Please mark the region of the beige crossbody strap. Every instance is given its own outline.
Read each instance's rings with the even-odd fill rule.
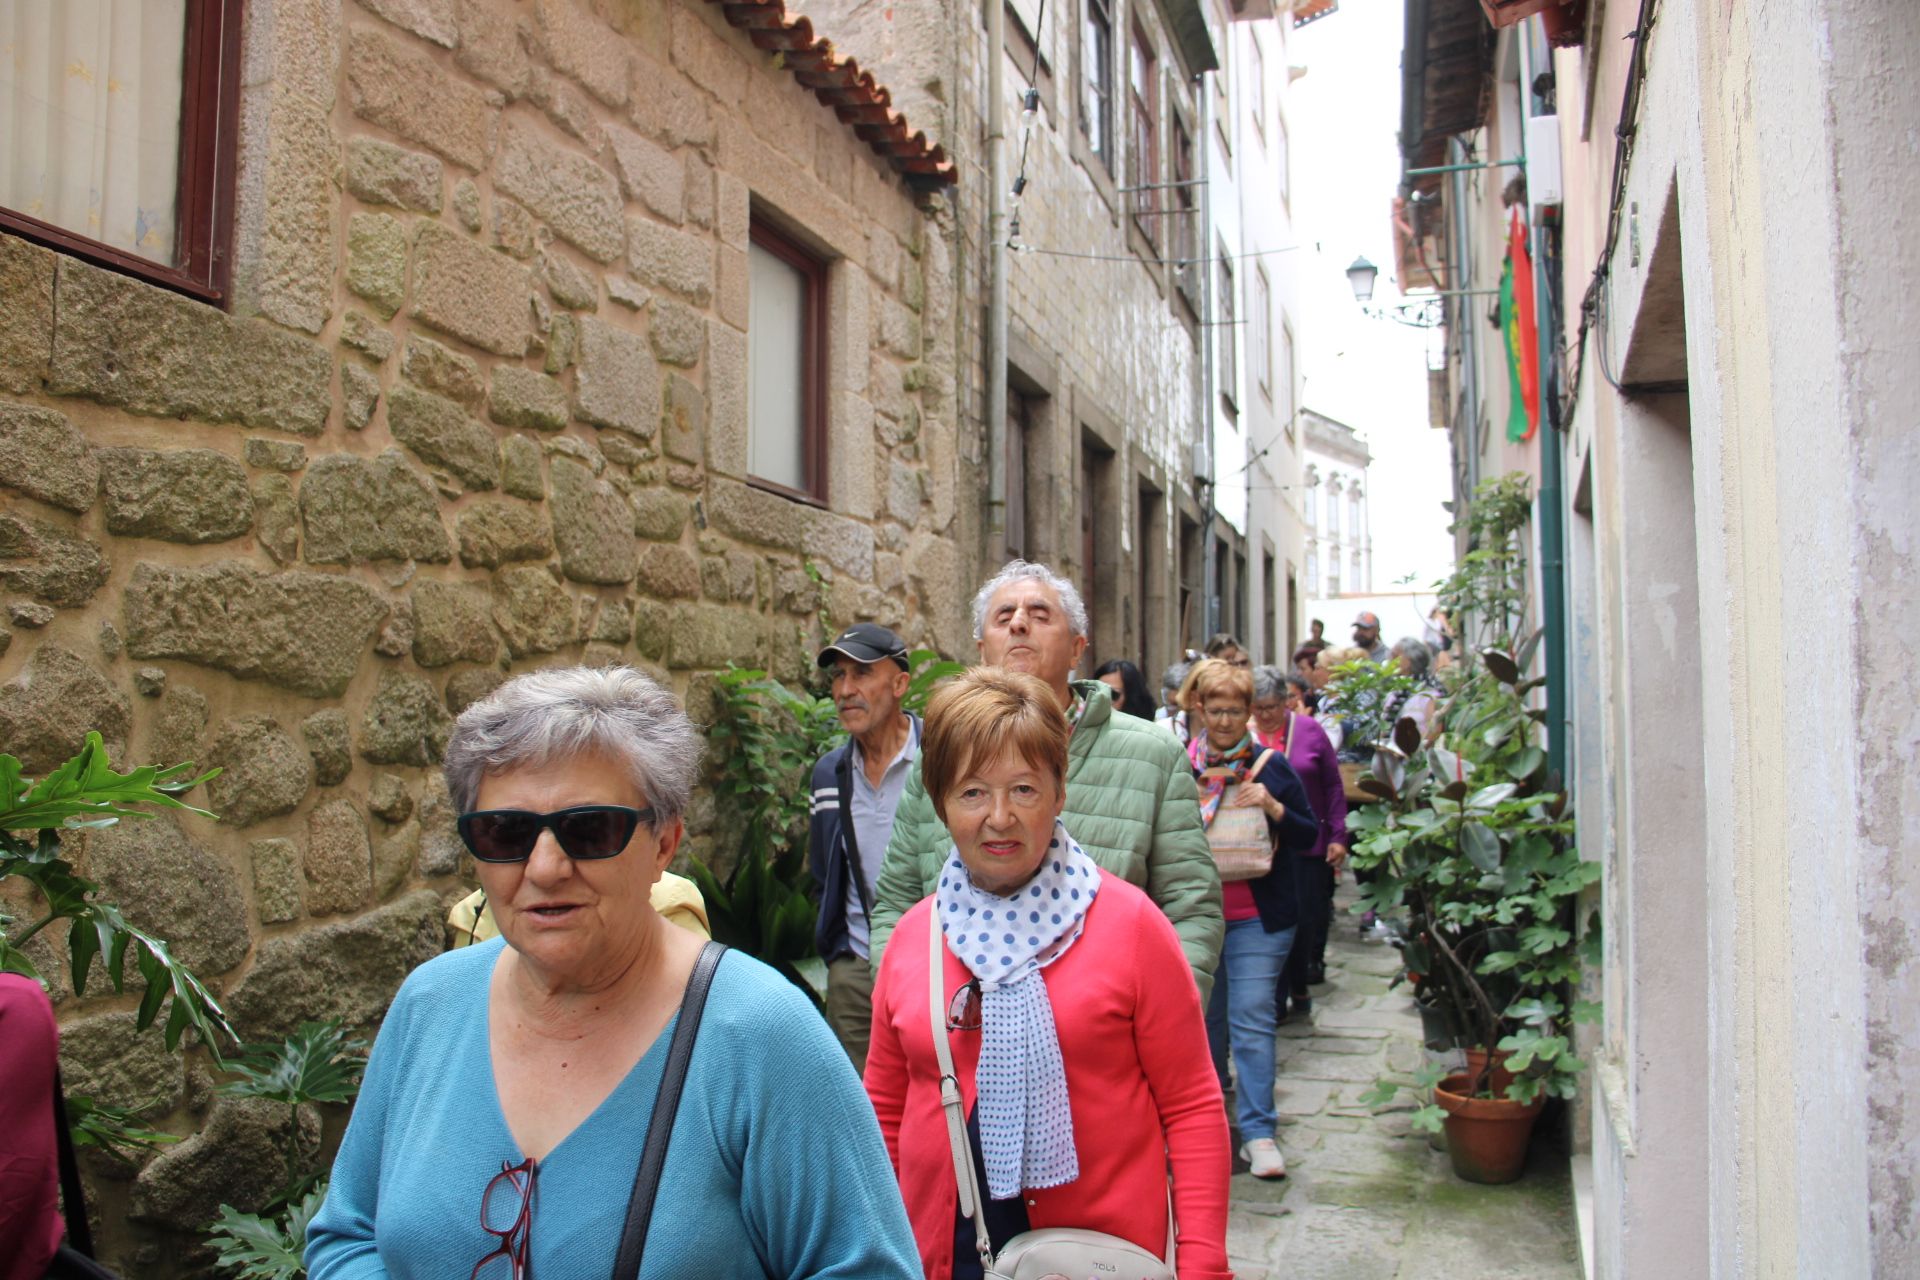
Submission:
[[[929,1003],[933,1040],[941,1077],[940,1083],[942,1103],[946,1116],[961,1213],[973,1219],[976,1232],[976,1244],[985,1272],[992,1273],[993,1258],[979,1189],[969,1149],[962,1096],[950,1048],[945,1015],[942,932],[936,902],[929,901]]]

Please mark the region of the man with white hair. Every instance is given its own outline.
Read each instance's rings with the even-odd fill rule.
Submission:
[[[1185,755],[1171,734],[1141,719],[1114,714],[1109,688],[1098,681],[1071,678],[1088,644],[1087,611],[1074,585],[1042,566],[1015,559],[983,586],[974,601],[974,630],[981,663],[1034,675],[1053,689],[1072,725],[1063,823],[1096,863],[1147,892],[1174,924],[1204,1002],[1224,936],[1220,884],[1198,808],[1197,790]],[[870,943],[873,968],[878,971],[883,948],[900,916],[933,890],[952,842],[929,800],[916,764],[897,809],[891,840],[876,883]]]

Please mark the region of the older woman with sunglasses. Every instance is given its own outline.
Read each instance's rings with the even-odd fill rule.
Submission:
[[[1177,1270],[1182,1280],[1218,1280],[1229,1275],[1224,1245],[1229,1161],[1221,1092],[1208,1062],[1200,1000],[1173,926],[1145,893],[1094,865],[1061,823],[1070,728],[1047,685],[1025,674],[980,667],[941,686],[929,704],[923,729],[922,766],[927,792],[954,842],[935,891],[903,916],[877,976],[866,1084],[896,1167],[928,1280],[982,1276],[985,1255],[1030,1230],[1065,1226],[1106,1233],[1162,1258],[1167,1250],[1169,1193],[1178,1224]],[[946,1040],[977,1186],[985,1189],[978,1220],[961,1210],[955,1137],[942,1104],[943,1057],[935,1034]],[[931,990],[937,948],[939,1004]]]
[[[407,979],[382,1026],[323,1206],[307,1232],[311,1280],[388,1276],[443,1280],[612,1275],[653,1116],[692,978],[710,979],[676,1109],[663,1116],[671,1135],[637,1273],[642,1277],[917,1276],[913,1241],[876,1123],[847,1060],[814,1008],[779,975],[739,952],[711,952],[695,933],[668,924],[650,904],[650,890],[680,848],[701,742],[672,695],[635,670],[565,668],[520,675],[460,715],[444,764],[460,830],[503,936],[432,959]]]

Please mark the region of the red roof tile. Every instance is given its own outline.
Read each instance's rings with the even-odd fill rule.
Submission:
[[[808,89],[916,189],[927,190],[956,183],[958,175],[951,159],[921,131],[912,129],[904,115],[892,108],[890,92],[852,58],[837,55],[830,41],[816,37],[809,18],[789,14],[781,0],[709,0],[720,6],[729,24],[746,31],[757,48],[782,54],[785,66],[802,86]]]

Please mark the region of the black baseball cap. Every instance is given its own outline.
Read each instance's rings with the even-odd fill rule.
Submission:
[[[846,630],[819,653],[816,665],[822,668],[830,667],[839,655],[864,663],[872,663],[891,658],[904,670],[910,669],[907,647],[902,639],[893,631],[874,623],[858,623]]]

